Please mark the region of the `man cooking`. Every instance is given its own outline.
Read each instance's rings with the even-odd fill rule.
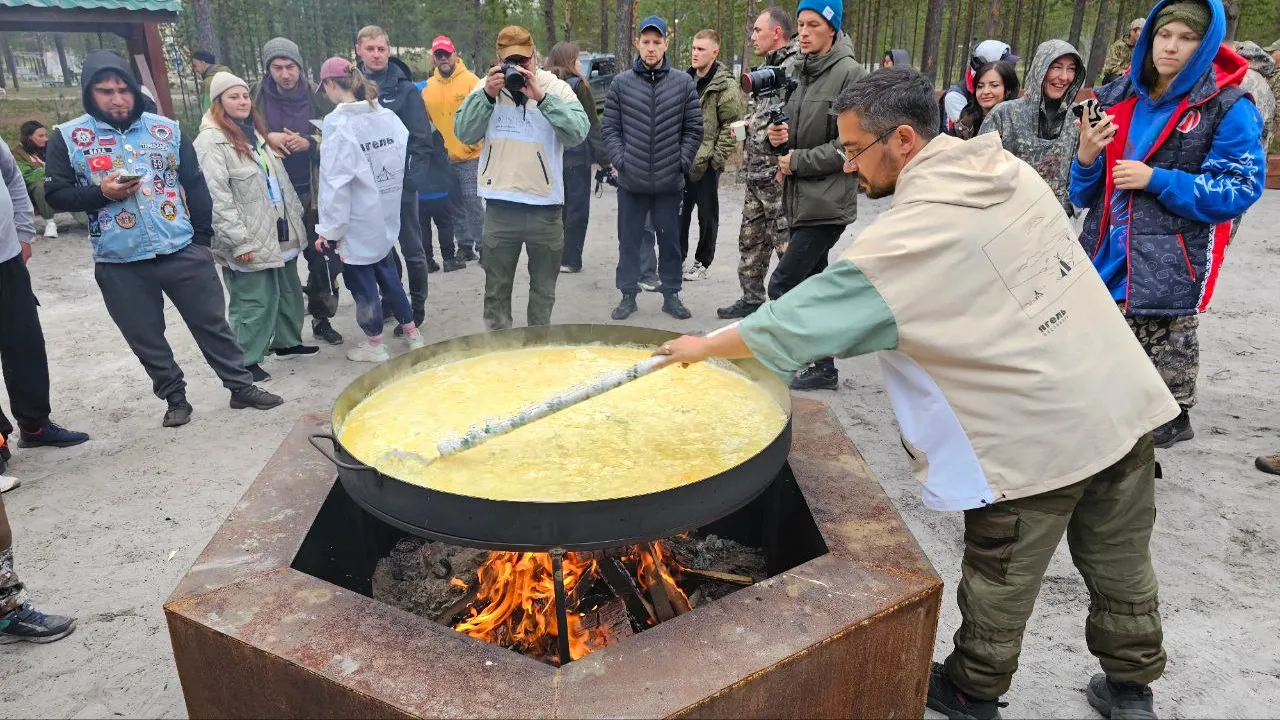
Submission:
[[[1090,703],[1108,717],[1154,717],[1150,684],[1161,675],[1165,663],[1156,582],[1148,547],[1155,515],[1153,428],[1177,415],[1178,407],[1124,322],[1082,250],[1055,194],[1033,169],[1002,149],[999,138],[988,134],[966,142],[938,133],[932,84],[915,70],[895,67],[879,70],[843,92],[834,104],[846,173],[856,173],[869,199],[894,195],[893,205],[865,229],[840,260],[714,338],[681,337],[658,348],[673,363],[751,356],[786,377],[818,358],[878,353],[913,473],[924,483],[924,504],[938,511],[964,511],[966,544],[958,593],[962,622],[949,658],[933,667],[928,705],[950,717],[999,718],[998,699],[1011,685],[1024,630],[1049,560],[1064,533],[1090,594],[1085,640],[1104,670],[1087,684]]]

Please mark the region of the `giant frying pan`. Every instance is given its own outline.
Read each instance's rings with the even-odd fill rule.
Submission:
[[[401,376],[420,363],[455,361],[495,351],[538,346],[592,343],[655,346],[678,335],[667,331],[615,325],[556,325],[505,330],[447,340],[397,357],[356,378],[336,399],[332,415],[333,433],[312,436],[312,443],[334,462],[346,491],[364,509],[389,524],[419,536],[477,548],[536,551],[553,549],[580,550],[604,548],[663,538],[702,526],[731,513],[757,497],[772,481],[786,460],[791,444],[791,408],[789,390],[781,380],[756,361],[736,361],[735,365],[778,402],[788,417],[785,425],[760,453],[723,472],[676,488],[631,497],[577,502],[500,501],[445,492],[402,481],[365,464],[336,440],[336,432],[349,412],[384,383]],[[329,456],[317,440],[331,440],[335,454]]]

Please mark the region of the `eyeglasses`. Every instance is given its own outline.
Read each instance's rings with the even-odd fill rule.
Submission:
[[[871,143],[858,152],[850,156],[845,148],[841,147],[838,151],[843,161],[846,165],[855,161],[863,154],[873,147],[879,144],[890,135],[898,129],[894,127],[879,136]]]
[[[451,57],[453,53],[451,52],[441,50],[434,53],[434,57],[442,60]]]

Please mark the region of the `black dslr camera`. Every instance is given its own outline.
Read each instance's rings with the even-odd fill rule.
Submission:
[[[595,182],[593,193],[596,197],[600,197],[603,192],[603,187],[605,184],[615,187],[619,186],[617,180],[609,170],[602,167],[596,171],[594,176]]]
[[[768,111],[768,124],[779,125],[790,122],[784,107],[797,85],[796,81],[786,75],[785,69],[779,66],[763,66],[742,74],[740,83],[743,91],[749,93],[757,100],[782,96],[782,103],[773,105]],[[787,147],[769,147],[772,152],[780,155],[787,153]]]
[[[518,64],[510,61],[504,61],[501,66],[504,80],[504,85],[506,89],[513,93],[521,91],[526,87],[526,80],[524,76],[520,71]]]

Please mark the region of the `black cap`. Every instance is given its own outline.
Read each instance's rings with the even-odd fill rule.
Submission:
[[[212,52],[205,50],[198,50],[192,54],[193,60],[199,60],[213,65],[216,61],[216,57]]]

